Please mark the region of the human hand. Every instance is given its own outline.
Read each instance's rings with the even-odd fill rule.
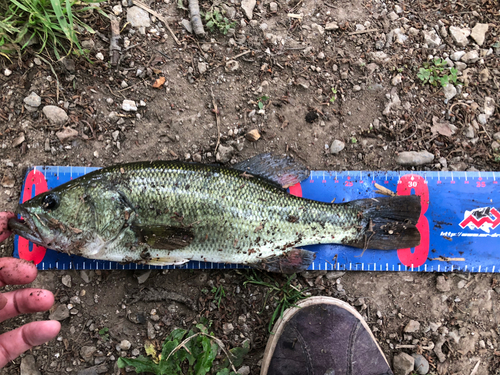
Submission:
[[[56,337],[60,330],[60,323],[56,321],[39,321],[29,323],[18,328],[0,335],[0,368],[4,367],[8,362],[14,359],[27,350],[35,346],[40,345]],[[0,323],[21,314],[46,311],[54,304],[54,297],[51,292],[43,289],[26,288],[0,294]],[[37,272],[36,266],[32,263],[19,259],[5,257],[0,259],[0,287],[7,285],[17,285],[28,284],[36,278]],[[0,239],[3,240],[9,236],[10,232],[7,228],[7,220],[13,217],[13,213],[0,212]]]

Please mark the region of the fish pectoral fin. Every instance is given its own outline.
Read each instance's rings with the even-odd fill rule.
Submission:
[[[146,226],[132,225],[131,229],[135,234],[138,242],[147,244],[153,248],[165,250],[174,250],[181,249],[189,245],[194,240],[194,235],[191,228],[177,227],[162,225],[154,225]]]
[[[178,265],[181,265],[186,263],[190,261],[189,259],[181,259],[165,256],[167,257],[160,257],[151,259],[144,262],[144,264],[146,264],[156,266]]]
[[[308,169],[292,159],[274,156],[268,153],[258,155],[234,165],[233,168],[248,174],[262,177],[271,181],[285,189],[300,182],[308,177],[310,173]]]
[[[253,263],[247,263],[249,266],[271,272],[276,272],[290,274],[307,270],[316,257],[317,253],[301,249],[297,249],[293,249],[281,255],[269,257],[261,260],[261,261]]]

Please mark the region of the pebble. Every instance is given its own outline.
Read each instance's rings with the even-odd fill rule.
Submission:
[[[411,319],[404,329],[404,332],[408,333],[412,333],[417,332],[420,330],[420,324],[419,322]]]
[[[394,356],[393,361],[393,365],[394,375],[408,375],[413,371],[415,362],[414,358],[406,353],[402,352]]]
[[[198,70],[200,74],[204,74],[207,70],[207,64],[204,62],[199,62],[198,65]]]
[[[185,28],[188,33],[193,33],[193,30],[192,25],[190,21],[186,19],[182,19],[181,22],[182,26]]]
[[[464,134],[467,138],[472,139],[475,137],[475,134],[473,126],[469,124],[469,125],[466,126],[464,130]]]
[[[323,35],[325,30],[324,29],[321,25],[314,23],[311,24],[311,28],[314,32],[315,30],[319,35]]]
[[[478,61],[479,59],[479,54],[477,50],[473,50],[464,54],[461,59],[464,63],[473,63]]]
[[[29,96],[25,97],[23,101],[24,101],[25,104],[31,107],[35,107],[35,108],[41,105],[41,97],[34,92],[31,92]]]
[[[147,323],[147,333],[148,337],[150,340],[154,339],[156,335],[155,334],[155,330],[153,325],[149,320]]]
[[[461,59],[466,52],[464,51],[454,51],[450,56],[451,60],[457,61]]]
[[[493,134],[493,137],[495,140],[500,142],[500,132],[497,132]]]
[[[77,375],[95,375],[108,373],[109,369],[107,368],[109,367],[104,364],[102,364],[100,365],[91,367],[78,371]]]
[[[2,178],[1,183],[1,185],[5,188],[13,188],[15,185],[15,180],[13,176],[10,172],[5,172],[5,173]]]
[[[453,84],[449,83],[447,85],[443,87],[443,92],[446,99],[446,100],[450,100],[451,99],[457,95],[457,90],[455,86]]]
[[[472,32],[468,29],[464,28],[460,28],[453,26],[449,26],[449,31],[453,40],[457,45],[461,47],[465,47],[468,43],[468,37],[471,33]]]
[[[151,270],[145,270],[147,271],[143,271],[137,272],[133,275],[136,276],[138,281],[138,284],[142,284],[146,282],[146,281],[149,277],[151,273]]]
[[[73,129],[69,127],[64,127],[62,130],[57,132],[56,135],[60,141],[62,143],[76,139],[79,135],[79,132],[75,129]]]
[[[391,82],[393,86],[396,86],[402,82],[402,76],[401,74],[397,74],[396,76],[392,78]]]
[[[399,17],[396,12],[392,11],[393,12],[390,12],[387,16],[388,19],[394,22],[394,21],[398,19]]]
[[[72,283],[71,282],[71,276],[69,275],[64,275],[61,280],[62,284],[67,287],[70,288],[71,288]]]
[[[337,154],[341,152],[345,147],[345,143],[339,140],[334,140],[331,145],[330,148],[330,153],[335,154]]]
[[[484,83],[488,82],[491,77],[490,72],[488,68],[485,68],[479,72],[479,80]]]
[[[145,28],[150,26],[151,25],[149,13],[141,8],[137,6],[133,6],[127,9],[127,21],[130,22],[131,26],[139,28]]]
[[[55,310],[49,315],[49,319],[52,320],[62,321],[70,316],[70,314],[69,310],[65,304],[59,304]]]
[[[472,30],[471,35],[470,35],[476,42],[479,46],[482,46],[484,42],[486,33],[488,30],[489,26],[490,25],[481,23],[477,23]]]
[[[104,59],[104,55],[100,52],[99,51],[96,55],[96,58],[99,60],[103,61]]]
[[[223,331],[224,335],[227,335],[234,331],[234,327],[232,323],[224,323],[223,326]]]
[[[401,152],[396,158],[396,162],[401,165],[414,166],[424,165],[431,163],[434,159],[434,155],[428,151],[424,150],[419,152],[413,151]]]
[[[425,357],[423,355],[414,353],[413,352],[412,356],[414,359],[414,370],[418,372],[418,374],[422,375],[426,375],[428,373],[429,369],[429,363]]]
[[[123,100],[122,107],[123,110],[128,112],[133,111],[137,111],[137,106],[135,101],[131,100]]]
[[[112,7],[112,9],[113,13],[118,16],[119,15],[123,12],[123,9],[121,5],[119,4]]]
[[[11,75],[12,73],[12,71],[10,69],[6,68],[5,67],[3,74],[7,77]]]
[[[25,140],[25,136],[24,132],[20,132],[18,136],[13,140],[12,147],[16,147],[21,145]]]
[[[331,30],[335,30],[339,29],[339,27],[337,23],[338,22],[328,22],[325,26],[325,30],[329,31]]]
[[[87,270],[81,270],[80,272],[80,276],[84,282],[88,284],[91,280],[91,276]]]
[[[278,10],[278,4],[276,2],[272,2],[269,4],[270,10],[271,12],[276,13]]]
[[[361,91],[361,86],[357,85],[354,85],[353,87],[353,91],[356,92]]]
[[[482,113],[477,116],[477,120],[480,124],[484,125],[486,124],[489,117],[486,114]]]
[[[448,278],[448,280],[443,276],[438,276],[436,280],[436,289],[441,292],[447,292],[451,290],[451,286],[449,280]]]
[[[485,97],[484,108],[484,114],[488,116],[492,116],[494,114],[496,103],[495,105],[495,100],[491,97]]]
[[[28,354],[21,359],[20,370],[20,375],[41,375],[41,373],[39,370],[34,356],[30,354]]]
[[[256,5],[256,0],[244,0],[241,2],[241,6],[246,16],[249,20],[252,20],[253,16],[253,11]]]
[[[122,340],[119,345],[119,346],[121,350],[125,350],[125,351],[130,349],[131,347],[131,342],[127,340]]]
[[[223,163],[226,163],[230,161],[234,149],[230,146],[219,145],[218,150],[216,156],[216,161]]]
[[[428,45],[429,48],[434,48],[438,47],[441,43],[441,39],[434,30],[423,30],[422,33],[424,38],[424,42]]]
[[[467,67],[467,65],[465,63],[458,61],[456,62],[455,63],[455,68],[460,72],[466,69]]]
[[[496,142],[498,141],[493,141],[491,145],[491,147],[495,152],[499,150],[500,148],[500,143]]]
[[[68,116],[65,111],[61,108],[57,106],[52,105],[48,105],[43,107],[42,111],[44,114],[52,124],[57,125],[62,125],[68,121]]]
[[[98,350],[97,349],[95,346],[83,346],[80,350],[80,354],[81,356],[86,362],[91,363],[93,358],[94,353]]]

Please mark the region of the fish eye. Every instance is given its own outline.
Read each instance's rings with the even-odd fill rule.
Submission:
[[[58,195],[54,193],[51,193],[42,198],[42,207],[46,210],[52,210],[56,209],[59,205],[60,201]]]

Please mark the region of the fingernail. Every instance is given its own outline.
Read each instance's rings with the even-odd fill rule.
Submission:
[[[8,300],[7,299],[4,295],[0,293],[0,310],[2,310],[6,305]]]

